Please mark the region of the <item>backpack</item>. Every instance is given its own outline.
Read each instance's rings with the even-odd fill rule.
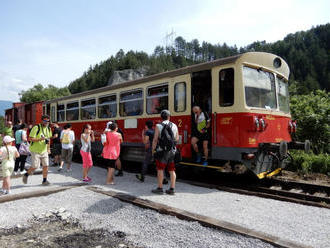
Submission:
[[[171,122],[168,124],[161,123],[161,124],[163,127],[162,131],[160,136],[159,143],[158,142],[160,148],[165,151],[175,150],[175,142],[174,135],[172,129],[172,124]]]
[[[70,133],[68,132],[63,132],[62,143],[63,144],[70,144]]]

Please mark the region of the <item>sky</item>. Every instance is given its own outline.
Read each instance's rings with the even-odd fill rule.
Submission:
[[[52,84],[58,87],[66,86],[85,72],[90,65],[94,65],[116,54],[121,48],[125,51],[144,51],[151,54],[157,45],[166,46],[166,35],[174,32],[173,37],[181,36],[188,41],[197,38],[200,42],[205,41],[215,44],[225,44],[231,46],[243,47],[255,41],[275,42],[282,39],[288,34],[307,30],[318,25],[330,23],[330,0],[280,0],[274,1],[262,0],[167,0],[162,1],[142,0],[123,0],[119,1],[109,0],[5,0],[0,0],[0,100],[19,101],[19,92],[29,89],[38,83],[45,85]]]

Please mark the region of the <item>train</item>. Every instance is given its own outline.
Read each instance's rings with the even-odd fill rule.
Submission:
[[[227,164],[244,166],[248,170],[254,173],[260,179],[272,176],[280,172],[287,164],[290,158],[289,149],[303,149],[308,150],[310,145],[308,141],[302,142],[295,140],[295,135],[297,123],[290,116],[288,81],[290,72],[289,67],[284,59],[274,54],[262,52],[248,52],[240,54],[153,75],[121,83],[87,91],[56,99],[29,104],[19,104],[11,109],[6,110],[6,120],[14,120],[22,119],[27,123],[36,124],[40,119],[41,114],[46,114],[50,116],[51,122],[57,122],[60,126],[71,123],[76,135],[80,135],[83,125],[87,123],[91,124],[96,136],[92,149],[93,156],[99,156],[102,151],[101,136],[108,121],[116,121],[124,136],[122,158],[128,161],[143,161],[144,151],[141,136],[146,120],[151,120],[155,123],[161,122],[160,113],[163,109],[168,109],[171,113],[171,121],[177,124],[179,132],[179,140],[177,146],[181,150],[182,160],[181,164],[189,166],[203,166],[194,162],[194,152],[191,145],[192,123],[192,107],[196,105],[201,106],[202,110],[208,113],[211,119],[209,147],[209,163],[206,167],[220,169]],[[75,147],[75,153],[79,153],[79,140]]]

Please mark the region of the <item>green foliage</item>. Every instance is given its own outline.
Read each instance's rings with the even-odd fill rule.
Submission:
[[[309,154],[307,154],[303,151],[295,151],[291,152],[293,159],[292,163],[289,164],[287,169],[294,171],[300,171],[303,173],[310,173],[312,172],[317,173],[321,173],[330,175],[330,156],[327,154],[319,154],[317,155],[313,153]]]
[[[239,49],[235,46],[228,46],[226,43],[222,44],[211,44],[204,41],[201,44],[196,38],[189,42],[180,36],[176,38],[173,47],[167,47],[157,46],[154,50],[153,54],[149,55],[144,52],[138,52],[130,51],[126,53],[120,48],[116,55],[90,68],[79,78],[70,83],[69,89],[72,94],[105,86],[115,70],[134,69],[142,67],[149,68],[147,74],[150,75],[191,65],[250,51],[262,51],[276,54],[284,58],[287,62],[291,70],[291,74],[289,83],[294,85],[296,81],[301,82],[295,86],[297,94],[307,94],[311,91],[319,89],[324,89],[329,91],[330,73],[330,24],[326,24],[317,27],[305,32],[299,32],[287,35],[284,40],[273,43],[266,43],[266,41],[258,41]]]
[[[312,144],[313,151],[316,153],[330,153],[330,94],[324,91],[318,90],[307,95],[295,95],[291,97],[290,102],[290,106],[291,112],[293,119],[297,120],[297,140],[304,140],[308,139],[311,140]]]
[[[20,97],[20,101],[27,103],[31,103],[43,100],[49,100],[61,97],[70,95],[70,91],[69,91],[68,87],[59,88],[52,85],[48,85],[47,87],[43,87],[41,84],[37,84],[31,88],[26,91],[21,91],[23,92],[19,93]]]

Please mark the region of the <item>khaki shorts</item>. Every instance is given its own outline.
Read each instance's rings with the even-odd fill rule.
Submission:
[[[72,163],[73,149],[74,148],[67,149],[63,149],[62,147],[61,156],[62,161],[63,161],[68,164],[71,164]]]
[[[3,161],[2,168],[2,175],[5,179],[5,177],[10,177],[14,170],[14,163],[4,163]]]
[[[45,152],[41,154],[37,153],[31,152],[31,167],[37,169],[40,167],[40,162],[42,166],[48,166],[49,164],[49,156],[48,152]]]

